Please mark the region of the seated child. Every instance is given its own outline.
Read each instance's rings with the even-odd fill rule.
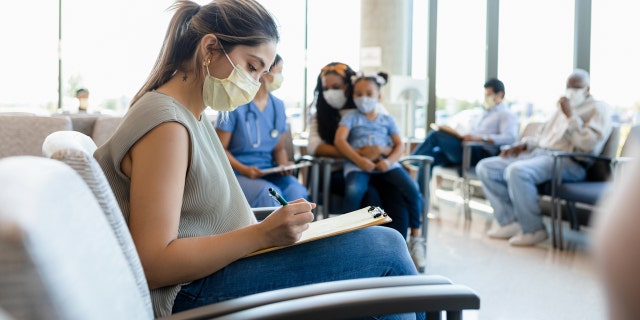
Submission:
[[[410,215],[409,221],[411,240],[409,244],[410,249],[417,243],[420,248],[424,247],[424,239],[420,238],[421,234],[421,216],[424,203],[417,184],[401,166],[397,161],[403,155],[403,146],[396,123],[390,115],[379,113],[378,101],[381,96],[379,88],[387,82],[387,73],[381,72],[375,75],[357,77],[354,82],[353,98],[357,108],[344,115],[336,132],[334,144],[348,159],[344,167],[345,183],[345,192],[344,207],[347,212],[358,209],[372,174],[380,175],[389,188],[394,188],[400,191],[402,198],[397,200],[406,203]],[[355,149],[365,146],[389,146],[393,149],[387,156],[376,159],[369,159],[358,154]],[[420,254],[415,254],[424,257],[424,248]],[[411,251],[415,263],[414,250]],[[419,269],[423,267],[416,264]]]

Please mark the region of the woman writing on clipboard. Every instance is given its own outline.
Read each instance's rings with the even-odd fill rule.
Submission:
[[[273,96],[271,92],[279,88],[283,79],[282,75],[283,59],[277,54],[275,59],[268,72],[260,78],[261,86],[253,101],[239,107],[234,111],[229,113],[227,118],[219,116],[216,122],[216,131],[220,139],[245,196],[252,207],[264,207],[277,205],[273,199],[267,196],[270,187],[287,199],[308,199],[307,189],[288,171],[284,171],[266,174],[260,170],[291,164],[287,156],[282,135],[286,130],[286,115],[283,101]]]

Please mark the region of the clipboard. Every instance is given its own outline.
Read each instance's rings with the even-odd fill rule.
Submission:
[[[440,126],[434,123],[430,123],[430,128],[434,130],[439,131],[445,132],[454,136],[459,139],[463,139],[463,136],[459,134],[456,130],[449,126],[444,125]]]
[[[312,163],[308,161],[304,161],[306,162],[300,162],[300,163],[283,166],[278,166],[270,168],[259,170],[264,174],[268,174],[277,172],[281,172],[300,168],[310,166],[312,165]]]
[[[303,232],[301,238],[294,244],[286,246],[279,246],[262,249],[247,255],[252,256],[292,246],[324,238],[341,234],[368,227],[387,223],[393,221],[381,207],[368,206],[348,213],[320,220],[315,221],[309,224],[309,228]]]

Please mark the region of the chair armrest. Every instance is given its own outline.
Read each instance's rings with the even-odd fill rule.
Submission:
[[[613,159],[612,158],[612,162],[619,163],[624,163],[636,160],[638,160],[638,158],[632,157],[617,157]]]
[[[295,158],[295,163],[305,162],[309,162],[316,163],[318,160],[312,156],[310,155],[304,155],[300,157],[296,159]]]
[[[483,141],[465,141],[463,142],[462,143],[463,147],[468,147],[485,146],[495,146],[494,144],[489,142]],[[497,145],[496,148],[498,148]]]
[[[559,161],[563,158],[585,158],[590,159],[596,161],[601,161],[609,163],[611,173],[615,172],[613,165],[613,159],[609,157],[605,156],[579,152],[572,152],[556,151],[551,153],[553,159],[553,163],[551,185],[551,195],[552,199],[556,199],[556,191],[558,187],[562,184],[562,161]]]
[[[313,284],[264,292],[234,299],[174,314],[165,319],[203,319],[220,316],[227,314],[270,304],[302,298],[332,293],[379,288],[407,287],[419,285],[451,285],[451,281],[446,277],[435,275],[419,275],[415,276],[398,276],[375,278],[367,278],[344,280]]]
[[[225,315],[215,319],[349,319],[388,314],[395,314],[413,312],[426,312],[431,313],[443,311],[460,311],[468,309],[480,309],[480,300],[477,294],[469,288],[461,285],[446,284],[444,285],[426,285],[406,286],[387,288],[376,288],[330,293],[290,300],[262,306]]]
[[[323,208],[322,215],[325,219],[329,217],[329,210],[328,210],[330,199],[330,192],[331,176],[332,166],[342,164],[346,161],[344,158],[337,158],[321,156],[320,157],[316,156],[314,159],[315,163],[315,170],[314,174],[317,178],[314,186],[312,200],[316,201],[321,203]],[[318,199],[319,188],[317,183],[321,178],[322,184],[322,199]],[[322,170],[322,177],[319,176],[320,167]]]
[[[257,207],[251,208],[251,209],[255,216],[258,221],[260,221],[264,219],[275,210],[279,208],[274,206],[275,207]]]
[[[397,162],[404,166],[407,163],[419,162],[424,169],[423,174],[422,184],[420,186],[420,180],[418,177],[417,182],[421,190],[424,201],[423,210],[423,221],[422,225],[423,233],[423,237],[427,238],[428,224],[428,214],[430,206],[430,192],[429,185],[431,170],[431,166],[434,161],[433,157],[429,156],[421,155],[410,155],[400,158]],[[419,175],[419,169],[418,172]]]
[[[471,160],[472,148],[477,147],[494,147],[497,149],[499,148],[492,143],[484,141],[466,141],[462,143],[463,151],[462,158],[461,171],[463,178],[467,179],[467,174],[468,170],[471,166]]]
[[[315,161],[322,164],[337,164],[344,163],[346,160],[343,158],[325,157],[323,156],[317,157],[318,156],[314,157]]]
[[[609,157],[600,155],[596,155],[587,153],[573,152],[564,152],[559,151],[555,152],[552,152],[552,156],[560,158],[575,157],[588,158],[596,160],[608,161],[612,161],[613,159]]]
[[[610,165],[611,170],[612,174],[612,177],[615,178],[619,176],[624,167],[628,166],[628,163],[639,160],[639,158],[631,157],[617,157],[613,159],[612,158]]]
[[[405,156],[400,158],[398,161],[399,163],[410,162],[420,162],[425,165],[431,165],[434,161],[433,157],[429,156],[421,155],[408,155],[410,156]]]

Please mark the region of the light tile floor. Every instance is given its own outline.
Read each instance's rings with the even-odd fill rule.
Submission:
[[[606,319],[606,311],[602,289],[592,265],[588,249],[588,230],[580,232],[565,232],[565,238],[571,242],[564,251],[553,249],[550,239],[536,247],[524,248],[511,247],[506,241],[489,239],[485,234],[492,222],[491,214],[475,211],[470,222],[465,222],[458,205],[440,200],[440,209],[433,211],[435,217],[429,221],[427,264],[426,274],[439,274],[449,277],[453,282],[466,285],[474,289],[481,298],[481,307],[479,311],[465,311],[465,319],[488,319],[492,320],[509,319],[525,320],[530,319]]]

